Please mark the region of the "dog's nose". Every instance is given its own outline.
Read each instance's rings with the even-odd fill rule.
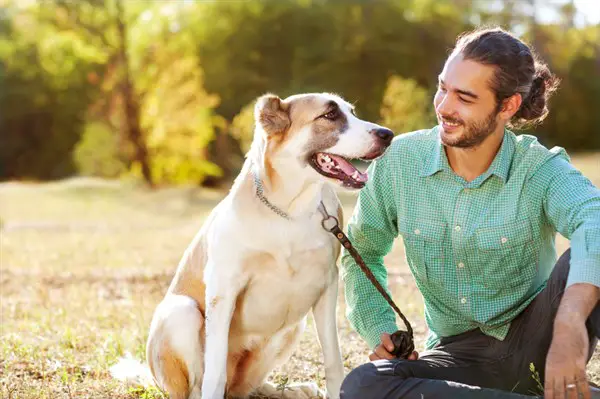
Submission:
[[[372,133],[376,135],[378,138],[387,143],[391,142],[394,136],[394,134],[390,129],[384,128],[379,128],[372,131]]]

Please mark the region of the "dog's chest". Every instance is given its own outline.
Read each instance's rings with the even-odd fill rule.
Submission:
[[[335,238],[328,232],[322,228],[321,224],[322,216],[316,215],[310,220],[304,221],[301,223],[290,223],[284,220],[276,220],[267,224],[265,223],[257,224],[252,231],[252,234],[244,237],[249,247],[262,250],[288,258],[292,258],[300,256],[305,253],[327,246],[331,246]],[[320,256],[318,252],[315,256]]]
[[[278,251],[266,252],[258,252],[249,255],[245,261],[244,268],[249,278],[248,284],[238,297],[232,326],[252,334],[272,334],[285,326],[296,323],[304,317],[334,278],[338,278],[335,263],[335,249],[330,240],[324,240],[322,245],[312,248],[308,248],[301,246],[289,246]]]

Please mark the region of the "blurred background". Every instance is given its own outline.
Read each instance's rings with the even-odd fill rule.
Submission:
[[[484,24],[504,26],[530,43],[562,81],[545,122],[532,131],[547,146],[561,145],[569,151],[576,166],[600,188],[600,0],[378,0],[362,1],[306,0],[251,1],[131,0],[0,0],[0,397],[34,399],[77,398],[152,399],[166,397],[154,388],[128,387],[112,378],[108,369],[127,353],[142,362],[145,358],[145,345],[152,313],[165,294],[183,252],[215,205],[222,199],[241,166],[253,132],[252,102],[266,91],[285,96],[305,91],[334,91],[356,104],[359,116],[388,126],[398,134],[435,125],[432,103],[437,78],[458,34]],[[414,327],[417,349],[422,350],[426,334],[422,299],[406,263],[400,238],[386,258],[390,290]],[[308,327],[291,359],[268,376],[283,389],[290,382],[313,381],[324,387],[324,371],[320,347],[314,330]],[[346,373],[367,360],[369,348],[346,322],[343,288],[339,286],[338,323]],[[600,354],[598,350],[588,368],[588,379],[600,385]],[[355,207],[356,193],[339,192],[347,220]],[[569,240],[558,236],[557,252],[568,249]]]
[[[79,175],[138,178],[155,185],[170,184],[218,185],[228,182],[239,170],[252,133],[252,101],[267,91],[283,96],[308,91],[333,91],[356,104],[361,117],[384,123],[398,133],[433,126],[432,102],[438,75],[457,35],[480,24],[499,24],[528,41],[562,80],[547,120],[533,132],[546,146],[561,145],[571,152],[600,149],[600,2],[593,0],[411,0],[341,1],[330,0],[260,1],[129,0],[0,0],[0,180],[47,180]]]

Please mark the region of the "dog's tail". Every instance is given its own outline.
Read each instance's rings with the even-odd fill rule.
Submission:
[[[155,386],[154,380],[148,366],[133,358],[130,353],[126,353],[125,356],[119,359],[118,363],[110,367],[109,371],[112,377],[125,383],[130,386],[137,386],[146,387]]]

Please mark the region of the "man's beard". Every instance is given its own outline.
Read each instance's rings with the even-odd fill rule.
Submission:
[[[484,120],[470,123],[463,123],[463,134],[454,140],[448,140],[448,136],[441,135],[443,144],[450,147],[465,148],[471,148],[479,145],[496,130],[498,122],[496,120],[497,112],[491,112]],[[462,121],[448,118],[443,119],[452,122],[457,122],[462,123]]]

